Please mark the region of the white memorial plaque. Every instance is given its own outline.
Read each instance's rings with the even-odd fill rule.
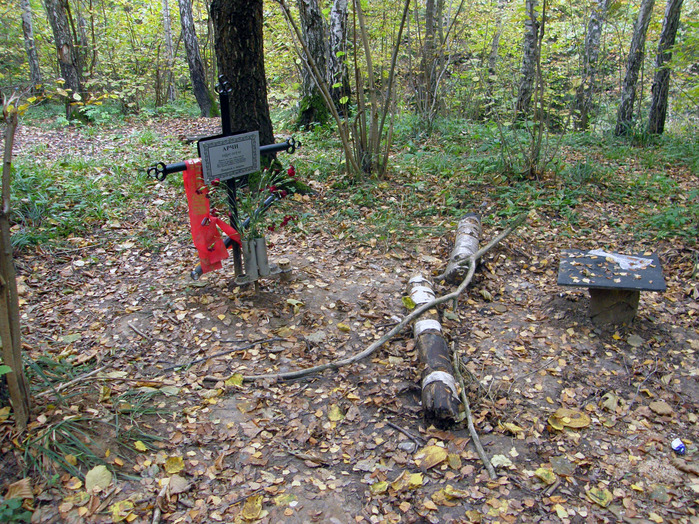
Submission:
[[[259,132],[255,131],[207,140],[202,140],[198,143],[202,162],[202,170],[205,183],[210,184],[212,180],[226,180],[240,177],[260,170]]]

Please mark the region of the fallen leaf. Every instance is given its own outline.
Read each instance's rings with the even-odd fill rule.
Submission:
[[[494,455],[491,459],[491,464],[495,467],[509,467],[513,465],[512,461],[504,455],[500,454],[498,455]]]
[[[142,452],[146,452],[148,449],[148,448],[142,441],[138,440],[134,442],[134,448],[138,451]]]
[[[167,473],[171,475],[177,473],[178,473],[184,469],[184,461],[182,457],[178,456],[167,457],[167,459],[165,462],[164,468]]]
[[[611,503],[613,499],[613,495],[609,490],[605,489],[601,490],[594,487],[586,491],[586,495],[590,501],[595,503],[604,508],[606,508]]]
[[[551,485],[555,483],[557,478],[556,474],[552,470],[545,468],[539,468],[535,471],[535,475],[547,485]]]
[[[555,429],[561,431],[566,427],[577,429],[588,427],[591,423],[591,420],[589,416],[583,412],[578,410],[565,408],[559,408],[556,412],[549,417],[548,421],[550,426]]]
[[[27,477],[11,484],[8,488],[5,498],[8,500],[17,498],[18,499],[33,499],[34,497],[32,488],[31,483],[31,479]]]
[[[336,404],[332,404],[328,409],[328,419],[333,422],[337,422],[344,419],[344,415],[340,407]]]
[[[658,400],[650,403],[649,406],[650,409],[657,414],[663,416],[668,416],[673,414],[674,412],[671,406],[662,400]]]
[[[243,519],[251,521],[259,519],[262,509],[263,494],[257,494],[249,497],[246,501],[242,509],[241,514]]]
[[[244,379],[243,375],[239,373],[235,373],[224,382],[225,386],[242,386]]]
[[[389,483],[385,481],[378,481],[371,485],[369,489],[372,494],[375,495],[381,494],[387,491],[389,486]]]
[[[101,491],[106,489],[111,483],[113,479],[113,473],[104,465],[97,465],[87,472],[85,479],[85,488],[88,493],[95,491]]]
[[[178,494],[186,492],[190,489],[191,485],[184,477],[174,474],[170,479],[168,485],[168,491],[172,494]]]
[[[438,446],[425,446],[414,455],[415,464],[427,470],[441,463],[447,459],[448,453],[445,448]]]
[[[131,513],[134,507],[134,503],[130,500],[126,500],[120,501],[115,503],[110,507],[112,515],[112,521],[115,523],[121,522],[127,518]]]

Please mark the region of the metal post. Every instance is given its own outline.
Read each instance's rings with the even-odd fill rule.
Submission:
[[[231,125],[229,97],[232,90],[229,84],[223,75],[220,75],[217,90],[219,97],[221,117],[222,135],[229,136],[233,134]],[[231,225],[235,228],[238,221],[238,213],[236,199],[237,195],[236,178],[225,180]],[[234,264],[234,273],[236,278],[243,274],[242,255],[240,248],[235,241],[232,245],[232,256]]]

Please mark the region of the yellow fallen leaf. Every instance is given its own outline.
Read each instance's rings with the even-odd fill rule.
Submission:
[[[342,323],[338,323],[337,326],[337,328],[341,331],[346,332],[350,332],[351,330],[350,326],[346,324]]]
[[[549,425],[555,429],[560,431],[565,427],[577,429],[588,427],[591,423],[590,417],[582,411],[565,408],[559,408],[556,412],[551,415],[548,420]]]
[[[148,450],[147,446],[142,442],[142,441],[138,440],[134,442],[134,447],[137,451],[144,452]]]
[[[131,512],[135,504],[129,499],[117,502],[110,507],[112,514],[112,521],[115,523],[122,522]]]
[[[545,468],[539,468],[535,471],[535,475],[546,484],[550,485],[554,484],[557,478],[556,474],[552,470]]]
[[[446,449],[442,447],[433,445],[431,446],[426,446],[417,452],[414,456],[415,463],[419,466],[425,469],[429,469],[441,463],[447,459],[448,453]]]
[[[7,407],[0,408],[0,422],[3,422],[8,419],[11,410],[10,406],[5,406]]]
[[[344,419],[344,415],[340,407],[336,404],[332,404],[328,409],[328,419],[333,422],[337,422]]]
[[[72,490],[78,490],[82,488],[82,481],[76,477],[71,477],[65,485],[66,488]]]
[[[373,495],[377,495],[386,492],[389,486],[389,483],[385,481],[380,481],[376,482],[369,487],[370,491]]]
[[[449,484],[448,483],[444,490],[444,495],[449,499],[466,499],[470,497],[470,493],[464,490],[456,488]]]
[[[64,460],[69,464],[73,466],[77,466],[78,462],[77,458],[75,455],[71,454],[68,454],[64,455]]]
[[[263,494],[257,494],[250,497],[246,501],[242,509],[241,514],[243,519],[251,521],[259,519],[262,509]]]
[[[594,487],[586,491],[587,498],[605,509],[611,503],[613,499],[613,495],[609,490],[605,489],[601,490]]]
[[[173,474],[178,473],[184,469],[184,461],[182,457],[178,456],[167,457],[167,459],[165,462],[165,470],[168,474],[172,475]]]
[[[524,433],[525,430],[514,423],[507,422],[505,423],[499,423],[499,425],[503,430],[508,432],[516,436],[520,434]]]
[[[239,373],[235,373],[223,383],[227,386],[242,386],[243,382],[243,375]]]

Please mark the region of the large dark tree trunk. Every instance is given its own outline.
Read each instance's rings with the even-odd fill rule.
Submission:
[[[48,18],[54,37],[54,41],[57,52],[59,64],[64,83],[64,88],[75,94],[83,94],[82,77],[82,66],[79,55],[75,47],[75,39],[69,23],[67,0],[44,0]],[[67,105],[67,116],[71,117],[73,112],[68,100]]]
[[[42,82],[39,59],[34,37],[32,14],[31,6],[29,0],[20,0],[22,11],[22,26],[24,38],[25,48],[27,56],[30,73],[30,79],[32,86],[31,91],[34,96],[43,90],[38,87]]]
[[[274,143],[274,138],[267,97],[267,89],[264,62],[263,33],[263,0],[212,0],[211,12],[215,33],[215,48],[220,72],[231,85],[234,95],[230,99],[231,126],[234,131],[252,131],[259,130],[261,146]]]
[[[615,131],[616,136],[627,134],[631,128],[633,121],[633,111],[636,95],[636,88],[640,69],[643,62],[647,30],[649,25],[655,0],[643,0],[635,23],[633,35],[627,62],[627,69],[622,87],[621,100],[618,110]]]
[[[539,45],[539,24],[536,13],[537,0],[525,0],[526,15],[522,65],[520,75],[520,81],[516,106],[516,116],[523,117],[529,113],[531,101],[534,92],[536,76],[536,66],[539,59],[540,52]]]
[[[588,128],[590,115],[592,111],[592,102],[595,91],[595,84],[597,73],[600,43],[602,29],[611,0],[596,0],[591,12],[585,40],[583,71],[581,85],[577,88],[575,106],[577,112],[576,125],[578,129],[584,130]]]
[[[201,56],[193,18],[191,0],[178,0],[182,32],[193,90],[195,97],[200,108],[202,118],[212,116],[214,106],[212,95],[207,85],[205,71]]]
[[[317,0],[298,0],[299,17],[302,32],[306,46],[317,69],[324,76],[324,80],[331,86],[332,82],[329,72],[329,39],[324,18]],[[329,118],[329,113],[310,67],[303,65],[301,70],[303,94],[300,102],[297,123],[301,126],[308,126],[313,123],[319,123],[324,124]]]
[[[333,101],[338,108],[346,107],[351,94],[347,64],[347,36],[348,0],[334,0],[330,15],[329,38],[329,52],[328,63],[331,89],[330,91]],[[338,87],[333,87],[338,83]]]
[[[658,47],[658,52],[656,60],[656,69],[652,89],[652,98],[649,116],[649,132],[655,134],[663,134],[668,106],[669,87],[671,70],[668,65],[672,57],[671,49],[675,42],[683,0],[667,0],[663,26]]]

